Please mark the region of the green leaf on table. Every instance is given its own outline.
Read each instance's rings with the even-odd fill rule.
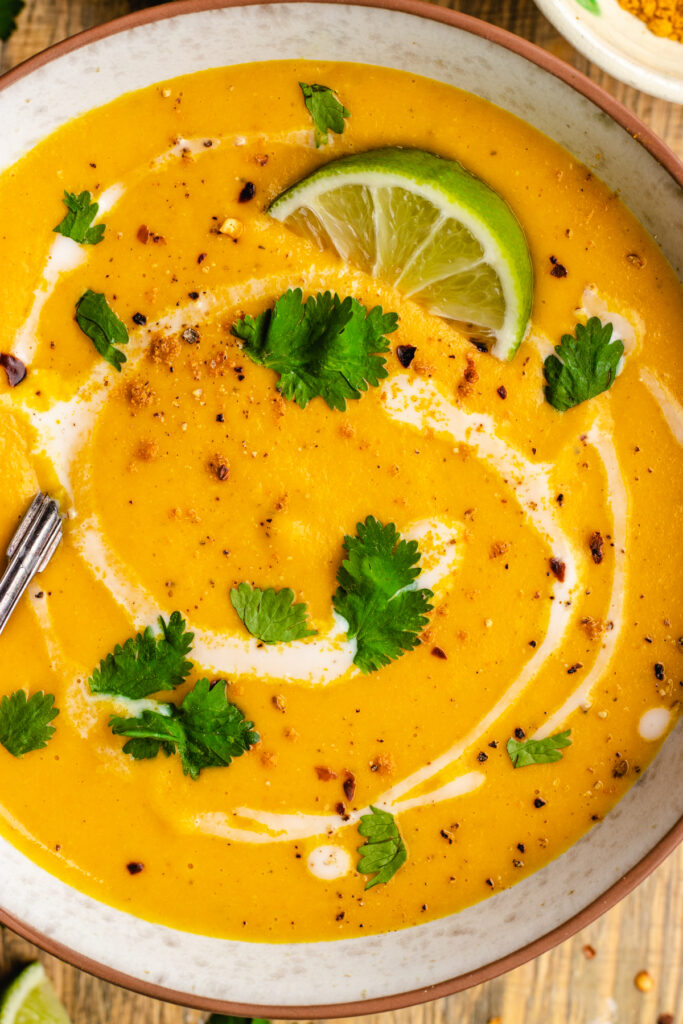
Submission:
[[[25,6],[24,0],[0,0],[0,41],[6,42],[17,27],[15,19]]]

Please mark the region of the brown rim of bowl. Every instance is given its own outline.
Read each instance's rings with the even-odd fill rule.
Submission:
[[[478,969],[434,985],[389,996],[352,1002],[309,1006],[277,1006],[235,1003],[209,999],[148,983],[110,968],[36,931],[0,908],[0,921],[22,937],[54,956],[101,979],[150,997],[201,1010],[244,1016],[283,1019],[313,1019],[346,1017],[394,1010],[444,997],[490,980],[521,965],[561,943],[592,922],[631,892],[683,841],[683,823],[682,819],[632,868],[603,894],[566,922],[522,948]],[[419,0],[176,0],[170,3],[136,12],[84,31],[41,52],[0,77],[1,90],[53,60],[98,40],[141,25],[189,13],[217,8],[299,2],[333,3],[393,10],[444,23],[489,40],[523,57],[568,84],[603,110],[636,140],[641,143],[683,188],[683,164],[662,140],[622,104],[580,72],[531,42],[474,17]]]

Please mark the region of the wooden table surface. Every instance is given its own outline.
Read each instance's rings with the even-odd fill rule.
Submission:
[[[365,1019],[373,1024],[519,1024],[673,1024],[683,1024],[683,851],[681,847],[637,890],[591,926],[552,951],[509,974],[464,993],[423,1006]],[[39,955],[75,1024],[199,1024],[207,1015],[138,996],[100,981],[43,954],[7,930],[0,928],[0,977],[9,978],[21,966]],[[530,0],[453,0],[442,4],[475,15],[534,41],[583,71],[629,107],[679,155],[683,156],[683,107],[648,96],[616,81],[579,54],[555,31]],[[83,29],[150,4],[126,0],[28,0],[10,42],[0,45],[0,73],[49,45]],[[649,992],[639,992],[633,980],[641,970],[648,970],[654,985]]]

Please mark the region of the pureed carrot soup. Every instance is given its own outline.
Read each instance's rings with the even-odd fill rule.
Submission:
[[[362,66],[284,62],[209,71],[132,94],[65,126],[0,178],[2,335],[1,530],[6,544],[39,488],[56,497],[65,516],[64,540],[44,573],[36,577],[0,639],[0,769],[3,834],[43,867],[81,890],[137,915],[196,932],[257,940],[333,939],[403,927],[456,911],[512,884],[554,858],[603,817],[645,769],[680,713],[680,406],[682,293],[670,268],[648,235],[600,181],[537,131],[474,96],[408,74]],[[389,149],[301,185],[266,212],[282,192],[339,156]],[[454,168],[394,147],[408,147],[460,162],[493,191]],[[423,198],[444,167],[438,210]],[[448,227],[441,268],[431,243]],[[385,158],[392,167],[391,191],[379,179]],[[519,350],[532,286],[531,323]]]

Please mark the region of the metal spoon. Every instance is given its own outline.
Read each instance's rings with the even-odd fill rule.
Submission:
[[[58,546],[62,536],[62,520],[57,502],[45,494],[38,492],[13,537],[7,550],[8,564],[4,574],[0,580],[0,634],[24,591],[36,573],[44,570]]]

